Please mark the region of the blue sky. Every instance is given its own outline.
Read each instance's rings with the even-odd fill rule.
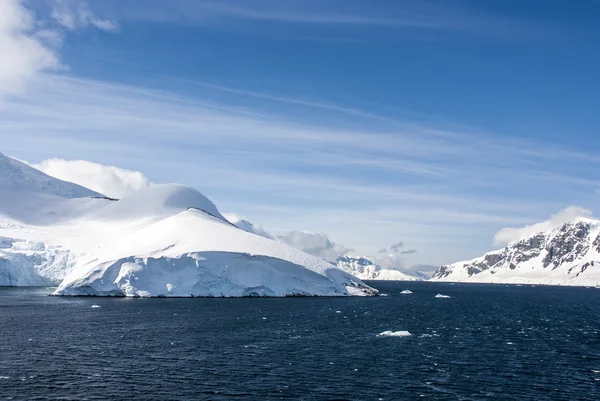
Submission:
[[[77,1],[31,0],[17,3],[35,14],[36,23],[20,33],[32,36],[38,29],[48,33],[43,42],[57,61],[32,68],[32,74],[19,76],[23,83],[6,91],[0,106],[1,152],[35,163],[48,158],[81,159],[142,171],[152,182],[180,182],[195,187],[215,201],[222,211],[238,213],[276,232],[299,229],[328,233],[332,240],[366,255],[399,241],[417,250],[405,263],[441,264],[474,257],[494,248],[493,235],[502,228],[534,224],[574,204],[593,212],[598,208],[600,128],[600,94],[599,3],[592,0],[532,2],[513,1],[219,0],[127,0]]]

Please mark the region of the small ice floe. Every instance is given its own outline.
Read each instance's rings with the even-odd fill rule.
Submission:
[[[384,293],[380,293],[379,296],[386,297],[390,294]]]
[[[439,293],[435,295],[435,298],[452,298],[448,295],[440,294]]]
[[[507,345],[514,345],[514,343],[512,342],[506,342]]]
[[[428,334],[426,333],[421,335],[420,334],[419,338],[426,338],[439,337],[439,334],[434,333],[432,334]]]
[[[92,305],[91,308],[101,308],[101,306],[99,305]]]
[[[340,310],[336,310],[335,313],[339,313],[338,314],[342,312]]]
[[[267,320],[267,317],[262,317],[262,320]]]
[[[399,293],[401,294],[406,294],[404,295],[412,294],[413,292],[409,290],[404,290]]]
[[[412,335],[410,332],[406,331],[385,331],[377,335],[377,337],[407,337]]]
[[[11,378],[8,376],[0,376],[0,380],[6,380]]]

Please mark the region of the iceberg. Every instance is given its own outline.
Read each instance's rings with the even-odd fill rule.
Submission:
[[[385,331],[377,335],[377,337],[407,337],[412,335],[410,332],[406,331]]]

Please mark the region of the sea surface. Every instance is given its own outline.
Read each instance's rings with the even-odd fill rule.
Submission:
[[[189,299],[60,298],[47,296],[52,289],[0,288],[0,400],[400,400],[600,400],[600,289],[408,282],[370,282],[389,296],[373,298]],[[411,336],[377,337],[383,331],[408,331]],[[414,293],[400,295],[407,288]],[[438,293],[451,298],[435,298]]]

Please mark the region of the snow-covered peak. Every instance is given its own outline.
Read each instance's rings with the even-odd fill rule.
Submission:
[[[536,233],[526,238],[511,243],[503,249],[491,252],[473,260],[459,262],[438,268],[432,280],[455,281],[523,283],[570,285],[597,285],[600,281],[600,221],[587,218],[577,218],[549,231]]]

